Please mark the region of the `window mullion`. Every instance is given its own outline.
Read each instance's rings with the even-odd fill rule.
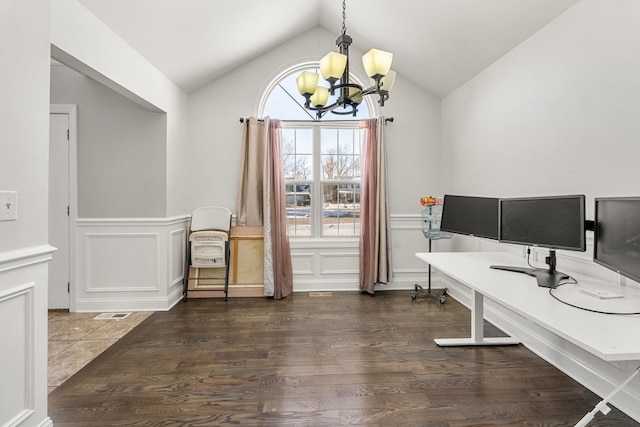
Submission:
[[[314,177],[313,216],[313,236],[317,238],[322,237],[322,207],[323,201],[322,197],[321,166],[321,154],[320,156],[321,148],[321,126],[314,123],[313,130],[313,147]]]

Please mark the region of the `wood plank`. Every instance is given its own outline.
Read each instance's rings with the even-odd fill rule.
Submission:
[[[410,300],[410,291],[385,291],[371,296],[357,292],[333,292],[331,297],[315,298],[301,292],[279,301],[267,298],[217,299],[196,299],[181,303],[168,312],[155,312],[145,321],[49,395],[49,413],[56,427],[80,427],[177,425],[316,426],[364,425],[379,426],[502,426],[527,425],[570,426],[582,418],[601,399],[521,345],[506,347],[438,348],[433,342],[434,336],[469,335],[469,310],[451,298],[443,305],[433,299]],[[614,407],[607,417],[598,416],[589,426],[635,426],[639,425]],[[502,332],[485,322],[485,336],[502,336]]]

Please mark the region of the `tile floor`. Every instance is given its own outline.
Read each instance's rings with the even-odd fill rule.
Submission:
[[[48,393],[52,391],[149,316],[152,312],[134,312],[125,318],[119,319],[98,320],[93,319],[101,313],[70,313],[66,311],[51,310],[48,314]]]

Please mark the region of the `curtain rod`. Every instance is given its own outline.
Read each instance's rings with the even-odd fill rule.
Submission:
[[[245,121],[249,122],[249,118],[245,117],[240,117],[239,121],[241,122],[239,123],[243,123]],[[257,119],[258,123],[264,122],[264,119],[261,119],[259,118]]]
[[[358,120],[337,120],[329,121],[331,120],[326,120],[321,122],[326,123],[338,123],[352,121],[360,121]],[[394,118],[392,117],[388,117],[390,118],[385,118],[384,121],[385,125],[389,123],[393,123],[394,122]],[[289,122],[296,122],[307,123],[310,121],[308,120],[286,120]],[[246,120],[248,123],[249,119],[249,118],[244,117],[240,117],[239,121],[242,123]],[[258,123],[264,122],[264,119],[257,119]],[[313,122],[318,122],[318,120],[313,120]]]

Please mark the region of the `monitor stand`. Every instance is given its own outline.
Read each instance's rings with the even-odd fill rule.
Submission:
[[[553,288],[557,287],[561,281],[571,278],[566,274],[556,270],[556,254],[555,250],[549,250],[549,256],[545,257],[545,263],[550,267],[547,269],[540,269],[523,267],[492,265],[489,268],[494,269],[526,274],[536,278],[539,287]]]

